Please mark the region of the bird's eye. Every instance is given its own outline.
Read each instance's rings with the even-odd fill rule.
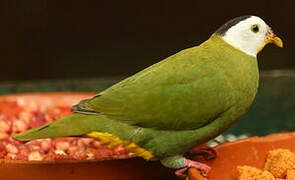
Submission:
[[[259,25],[255,24],[251,26],[251,31],[254,33],[258,33],[259,31]]]

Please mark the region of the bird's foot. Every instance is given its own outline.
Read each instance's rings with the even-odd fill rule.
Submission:
[[[199,170],[204,177],[208,177],[208,175],[211,170],[211,168],[207,165],[206,164],[195,161],[189,160],[190,159],[185,159],[185,165],[187,165],[183,168],[181,168],[176,171],[175,172],[176,175],[181,178],[185,178],[186,176],[185,174],[188,169],[191,168],[195,168]]]
[[[189,156],[189,157],[196,156],[201,156],[206,160],[208,160],[215,159],[217,156],[218,155],[216,150],[213,148],[209,146],[205,145],[204,146],[200,146],[193,148],[188,152]]]
[[[199,170],[203,176],[207,177],[211,169],[209,166],[203,163],[191,160],[184,157],[180,155],[174,155],[176,156],[172,156],[161,159],[161,162],[165,167],[170,168],[177,169],[175,172],[176,175],[181,178],[186,177],[186,171],[190,168],[195,168]]]

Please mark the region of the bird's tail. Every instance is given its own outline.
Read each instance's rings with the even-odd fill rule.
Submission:
[[[102,119],[105,117],[94,115],[87,115],[75,113],[64,117],[59,120],[52,123],[35,128],[26,131],[15,135],[13,137],[14,139],[24,141],[28,141],[38,139],[50,138],[55,137],[77,136],[81,136],[93,131],[96,130],[104,129],[106,119]],[[100,124],[100,120],[101,118],[101,122]]]
[[[137,127],[126,124],[113,120],[101,115],[81,114],[77,113],[73,113],[73,114],[66,116],[63,118],[52,123],[28,130],[24,132],[14,135],[13,138],[17,140],[25,141],[29,141],[37,139],[51,138],[56,137],[81,136],[93,137],[111,145],[116,145],[121,144],[128,150],[136,155],[140,156],[148,160],[153,158],[153,155],[148,151],[136,144],[145,139],[149,139],[144,129],[140,134],[143,138],[138,138],[133,141],[135,142],[130,141],[131,135],[139,132]],[[148,134],[154,134],[149,132]]]

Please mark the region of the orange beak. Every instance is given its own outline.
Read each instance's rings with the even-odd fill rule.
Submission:
[[[258,52],[260,52],[265,46],[266,45],[270,43],[272,43],[282,48],[283,47],[283,43],[281,39],[277,36],[274,34],[272,30],[269,30],[266,35],[266,38],[263,44],[258,48]]]

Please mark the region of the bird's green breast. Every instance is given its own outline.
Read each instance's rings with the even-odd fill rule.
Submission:
[[[207,84],[212,84],[216,85],[212,89],[207,89],[210,93],[206,94],[206,100],[201,103],[203,104],[201,112],[214,112],[211,110],[218,106],[220,111],[220,107],[225,108],[225,110],[205,125],[192,131],[181,131],[175,132],[175,135],[167,134],[156,140],[146,147],[156,154],[161,154],[163,151],[163,156],[177,152],[182,152],[198,144],[215,137],[229,127],[244,114],[252,103],[256,94],[258,86],[259,75],[257,63],[257,59],[244,53],[228,44],[218,35],[214,35],[208,40],[197,47],[185,50],[191,55],[191,61],[194,61],[196,56],[194,53],[198,54],[198,59],[197,68],[203,68],[203,73],[206,73],[206,81],[204,81],[198,86],[203,86]],[[168,149],[160,144],[167,143],[173,151],[169,152]],[[211,76],[216,76],[212,80],[207,78]],[[159,148],[160,150],[153,149],[154,146]],[[199,119],[192,119],[195,121],[199,121]],[[178,145],[174,147],[173,143]],[[198,97],[200,93],[195,96]],[[213,97],[211,100],[209,96]],[[215,83],[211,81],[217,81]]]
[[[236,92],[238,96],[237,97],[238,101],[241,101],[236,103],[243,103],[246,107],[251,104],[256,94],[259,82],[259,73],[257,61],[256,57],[250,56],[239,50],[235,48],[223,41],[221,37],[217,35],[213,35],[210,39],[212,42],[210,46],[213,46],[212,49],[215,49],[213,54],[216,54],[216,59],[220,59],[216,62],[223,71],[230,84]],[[206,43],[203,44],[206,46]]]

